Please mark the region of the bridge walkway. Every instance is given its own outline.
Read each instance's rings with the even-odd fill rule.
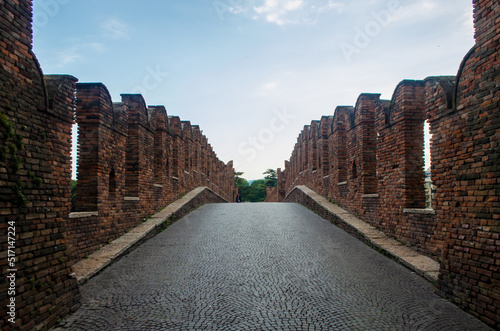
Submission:
[[[374,250],[299,204],[289,203],[262,203],[258,204],[208,204],[197,209],[110,266],[82,286],[82,308],[64,320],[56,330],[342,330],[489,330],[486,326],[454,305],[434,294],[432,284],[410,270]]]

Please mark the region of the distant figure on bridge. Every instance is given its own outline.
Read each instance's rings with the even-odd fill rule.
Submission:
[[[239,203],[241,202],[241,199],[239,194],[237,194],[236,198],[236,202]]]

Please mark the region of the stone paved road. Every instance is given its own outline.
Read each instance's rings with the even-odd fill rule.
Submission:
[[[212,204],[201,207],[114,264],[82,287],[83,307],[64,321],[59,330],[320,330],[488,330],[486,326],[448,302],[435,295],[431,285],[419,276],[368,247],[299,204]]]

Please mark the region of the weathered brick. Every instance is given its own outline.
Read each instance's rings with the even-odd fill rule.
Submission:
[[[456,77],[430,77],[422,81],[402,81],[396,88],[391,101],[378,99],[365,94],[360,95],[355,107],[344,106],[336,108],[333,118],[324,116],[321,122],[331,126],[317,135],[319,122],[313,121],[303,129],[281,175],[287,195],[298,185],[306,185],[378,228],[413,248],[441,260],[441,275],[449,275],[453,277],[439,277],[440,293],[452,296],[457,303],[477,316],[481,316],[494,327],[500,328],[500,324],[484,315],[497,313],[492,307],[479,303],[470,306],[465,284],[480,286],[487,303],[499,276],[493,271],[500,263],[500,212],[499,199],[500,191],[498,163],[500,152],[498,141],[500,82],[500,60],[497,55],[500,51],[500,8],[495,0],[474,0],[474,11],[476,44],[463,60]],[[403,213],[404,209],[421,209],[425,207],[423,160],[423,122],[428,119],[432,136],[431,147],[431,176],[435,189],[431,204],[435,214],[409,212]],[[320,148],[329,152],[321,154],[321,171],[315,171]],[[460,264],[449,263],[458,259]]]
[[[7,321],[8,315],[3,313],[0,318],[0,330],[50,329],[60,317],[78,308],[80,296],[76,279],[68,277],[72,272],[71,266],[78,259],[92,252],[139,223],[148,216],[197,186],[209,186],[228,201],[235,201],[233,162],[226,164],[219,160],[199,127],[186,122],[171,122],[163,106],[147,107],[141,95],[123,95],[121,103],[113,104],[105,86],[101,84],[77,84],[77,78],[65,75],[44,75],[32,50],[32,0],[5,0],[0,7],[0,23],[2,34],[0,58],[1,89],[0,94],[0,149],[4,150],[9,144],[18,144],[17,152],[10,148],[5,161],[0,164],[0,226],[6,234],[8,221],[16,222],[16,247],[19,291],[15,301],[19,309],[15,327]],[[71,132],[76,114],[79,130],[79,144],[77,206],[78,211],[98,212],[98,216],[70,218],[71,202]],[[0,298],[1,307],[6,307],[7,291],[1,291]],[[7,259],[1,259],[0,268],[7,270]],[[174,162],[173,150],[174,143],[178,153]],[[11,163],[19,163],[19,169],[12,168]],[[126,201],[125,198],[140,198],[136,201]],[[22,135],[23,147],[18,141]],[[173,172],[173,163],[179,167]],[[180,130],[174,132],[176,124]]]

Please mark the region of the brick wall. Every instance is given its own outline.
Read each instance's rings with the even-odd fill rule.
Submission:
[[[285,162],[284,178],[287,195],[298,185],[306,185],[347,209],[361,218],[414,249],[441,261],[441,270],[437,291],[493,327],[500,328],[500,147],[500,74],[499,42],[500,28],[500,7],[497,0],[475,0],[474,14],[476,44],[464,59],[456,76],[430,77],[422,81],[404,80],[395,89],[392,100],[380,100],[377,94],[360,94],[355,107],[341,106],[336,108],[333,118],[323,117],[321,123],[322,138],[318,141],[305,139],[316,125],[315,120],[302,131],[289,160]],[[435,189],[432,201],[432,209],[427,209],[424,186],[423,129],[425,120],[429,120],[431,135],[431,176]],[[323,172],[312,176],[314,163],[309,155],[316,153],[318,147],[323,149],[322,166]],[[325,128],[329,121],[331,130]]]
[[[432,112],[433,107],[442,107],[443,97],[433,96],[425,89],[437,81],[451,83],[451,77],[431,77],[423,81],[403,80],[395,89],[392,100],[380,100],[380,94],[360,94],[355,106],[338,106],[332,118],[324,117],[321,142],[324,153],[321,161],[323,165],[321,171],[312,170],[311,157],[303,158],[299,156],[315,154],[318,144],[313,137],[306,143],[304,137],[311,137],[310,132],[317,124],[315,120],[300,133],[297,144],[285,169],[285,190],[288,194],[296,185],[306,185],[388,234],[397,238],[404,243],[436,259],[440,258],[443,246],[443,232],[438,226],[434,210],[425,210],[424,169],[423,149],[424,135],[423,131],[426,114]],[[433,153],[440,153],[434,148]]]
[[[212,189],[228,201],[233,201],[234,181],[234,170],[231,163],[227,165],[217,159],[211,147],[201,151],[200,141],[208,141],[202,135],[198,126],[192,126],[189,121],[182,121],[177,116],[168,116],[164,106],[147,106],[141,95],[122,94],[121,103],[113,103],[106,87],[100,83],[80,83],[76,85],[77,96],[76,119],[79,125],[78,158],[78,172],[76,212],[70,215],[67,235],[71,259],[75,262],[121,235],[167,205],[197,186],[210,184]],[[215,167],[210,176],[205,175],[200,162],[194,159],[204,153],[209,153],[201,158],[206,160],[208,167]],[[201,181],[201,177],[206,177],[206,182]]]
[[[2,241],[0,292],[0,330],[50,329],[61,318],[79,307],[80,294],[77,282],[72,273],[71,267],[74,262],[115,238],[198,185],[210,185],[217,188],[217,193],[228,201],[234,201],[234,171],[232,162],[225,164],[219,160],[198,127],[168,116],[163,106],[147,106],[141,95],[123,94],[121,102],[113,103],[106,87],[101,83],[77,84],[77,78],[65,75],[44,76],[32,49],[32,2],[28,0],[3,0],[0,7],[0,23],[2,34],[0,46],[0,227],[5,236],[15,228],[15,237],[10,242],[15,248],[10,249],[8,240]],[[71,213],[71,170],[72,129],[75,119],[76,106],[76,120],[79,125],[78,159],[77,212]],[[7,266],[9,249],[15,253],[15,264]],[[15,314],[9,315],[11,300],[15,301]],[[14,287],[8,279],[13,273],[16,277]],[[15,323],[9,321],[12,315]]]
[[[275,187],[266,187],[266,198],[264,202],[279,202],[284,200],[285,196],[285,179],[284,174],[280,168],[278,168],[277,171],[277,186]]]
[[[439,283],[439,289],[441,294],[453,299],[456,303],[493,326],[500,328],[500,151],[499,143],[500,137],[500,59],[498,55],[500,51],[500,4],[494,0],[474,1],[474,19],[476,30],[476,44],[464,59],[459,70],[451,108],[443,107],[435,110],[430,120],[434,143],[441,149],[433,160],[433,176],[437,182],[436,198],[437,202],[436,209],[439,227],[446,228]]]
[[[31,1],[17,1],[5,0],[0,7],[0,22],[2,34],[0,46],[0,226],[2,235],[0,267],[2,274],[0,281],[0,330],[41,328],[53,325],[58,318],[78,308],[79,292],[76,280],[72,278],[65,235],[67,226],[65,218],[70,212],[71,162],[71,129],[73,122],[74,95],[76,79],[70,76],[44,76],[32,51],[31,18]],[[15,265],[7,266],[8,232],[14,232],[8,227],[15,227],[15,242],[11,241],[15,248]],[[15,298],[15,324],[8,322],[11,298]],[[9,294],[10,282],[6,277],[15,273],[15,294]],[[11,273],[8,269],[18,270]]]
[[[329,182],[330,172],[330,141],[333,118],[333,116],[323,116],[320,122],[319,137],[318,145],[319,161],[319,165],[318,182],[317,186],[320,191],[317,192],[325,196],[328,195]],[[284,182],[283,186],[286,184]]]
[[[396,87],[391,103],[384,102],[378,103],[376,126],[377,136],[377,149],[378,197],[379,203],[376,223],[389,234],[401,238],[403,242],[410,244],[415,242],[414,235],[411,231],[404,230],[399,224],[408,214],[403,213],[404,209],[425,209],[424,172],[423,148],[424,144],[423,132],[425,117],[425,93],[422,81],[404,80]],[[432,254],[431,249],[429,249],[427,253]],[[433,234],[433,228],[429,234]],[[420,243],[425,247],[426,243]]]

